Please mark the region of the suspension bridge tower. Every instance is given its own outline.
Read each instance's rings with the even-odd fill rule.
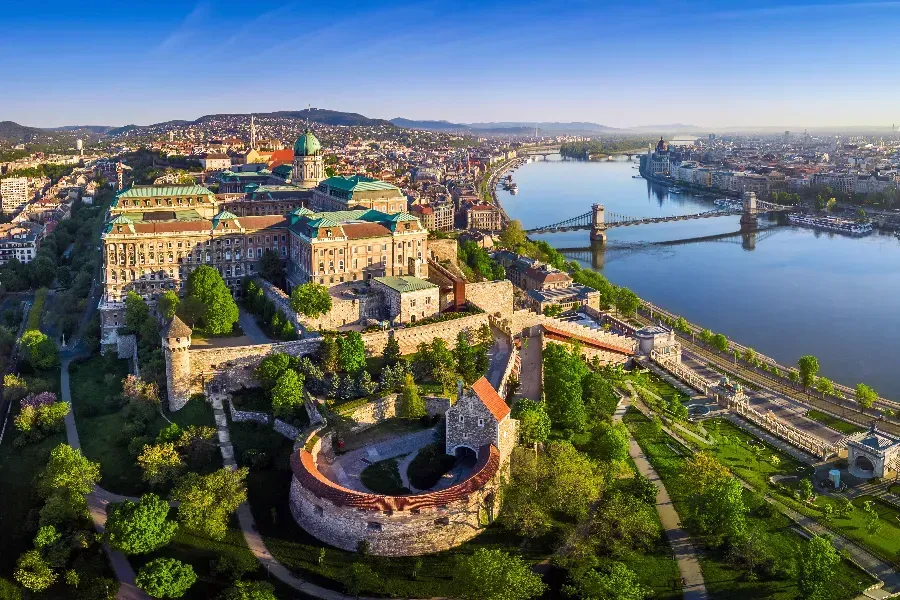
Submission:
[[[740,220],[741,230],[755,230],[758,226],[757,198],[755,192],[750,191],[743,194],[743,213]]]
[[[592,204],[592,217],[590,239],[593,242],[597,242],[602,244],[606,242],[606,232],[604,206],[600,204]]]

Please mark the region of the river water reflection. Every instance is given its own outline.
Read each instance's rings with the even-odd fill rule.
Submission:
[[[794,364],[803,353],[818,356],[821,374],[849,386],[864,381],[889,398],[900,398],[900,242],[895,237],[876,233],[860,239],[788,226],[761,217],[759,234],[740,236],[739,216],[715,218],[610,229],[607,246],[592,248],[586,231],[540,236],[585,266],[600,271],[615,284],[627,286],[644,298],[787,364]],[[700,198],[689,193],[677,194],[637,177],[637,162],[624,159],[593,163],[560,159],[557,155],[525,165],[512,173],[520,192],[515,196],[498,189],[499,199],[510,216],[520,220],[526,228],[550,224],[588,212],[593,202],[604,204],[606,211],[641,217],[698,213],[715,208],[711,198]]]

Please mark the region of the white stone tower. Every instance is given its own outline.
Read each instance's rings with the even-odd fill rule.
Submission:
[[[189,352],[192,330],[176,314],[162,333],[162,344],[166,364],[167,386],[170,411],[178,411],[186,405],[190,397],[190,385],[191,373]]]

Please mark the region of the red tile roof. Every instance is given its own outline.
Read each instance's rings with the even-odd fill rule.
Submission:
[[[375,223],[347,223],[342,226],[344,232],[348,239],[360,239],[387,236],[391,236],[391,231],[382,225]]]
[[[484,376],[471,385],[472,389],[482,402],[491,412],[498,422],[502,420],[510,414],[510,408],[493,387],[490,383]]]
[[[308,450],[301,449],[291,455],[291,466],[295,477],[302,486],[316,496],[339,506],[371,511],[383,511],[388,510],[399,511],[440,507],[456,501],[467,499],[469,495],[477,492],[496,476],[500,466],[500,452],[495,446],[488,444],[481,446],[478,452],[479,458],[471,476],[460,483],[442,490],[407,496],[387,496],[362,492],[344,487],[328,479],[318,469],[313,456]]]
[[[633,355],[633,351],[629,349],[604,342],[559,329],[545,324],[542,325],[546,336],[555,341],[569,342],[575,340],[587,346],[597,349],[606,350],[627,355]]]
[[[288,149],[280,150],[272,152],[268,159],[268,166],[270,169],[281,164],[293,164],[294,156],[293,149],[289,148]]]

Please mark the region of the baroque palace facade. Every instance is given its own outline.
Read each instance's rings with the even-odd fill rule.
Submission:
[[[100,305],[103,345],[115,343],[118,328],[124,325],[124,298],[133,290],[153,305],[159,294],[171,289],[180,295],[191,270],[204,264],[216,267],[235,296],[239,295],[242,279],[259,274],[258,262],[266,251],[272,251],[285,262],[289,287],[312,281],[329,286],[352,281],[365,281],[377,276],[426,275],[428,233],[417,218],[406,212],[406,198],[396,186],[359,176],[324,178],[323,156],[316,137],[306,131],[295,144],[296,164],[303,170],[297,185],[261,193],[259,186],[249,186],[239,199],[235,194],[216,195],[200,185],[156,185],[134,186],[119,193],[113,202],[102,238],[104,266],[102,275],[103,293]]]

